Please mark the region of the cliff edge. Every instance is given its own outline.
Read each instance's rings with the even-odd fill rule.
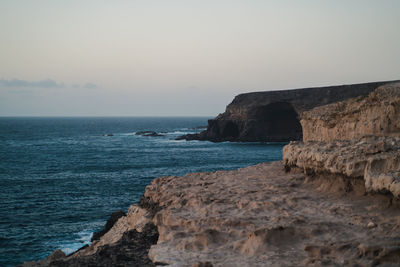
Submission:
[[[345,100],[350,98],[367,95],[378,87],[391,82],[386,81],[381,82],[310,88],[274,91],[258,92],[237,95],[232,102],[226,107],[226,111],[215,118],[208,121],[208,126],[206,130],[198,134],[190,134],[179,137],[177,139],[194,140],[207,140],[217,142],[227,141],[246,142],[283,142],[297,140],[301,140],[303,134],[300,122],[300,114],[305,111],[327,104]]]
[[[302,169],[307,173],[321,173],[338,174],[352,178],[359,178],[364,180],[365,188],[368,192],[380,192],[389,193],[398,198],[400,197],[400,83],[393,83],[379,87],[368,95],[314,108],[301,114],[301,122],[304,134],[304,142],[292,142],[283,148],[283,162],[289,168],[294,166]]]

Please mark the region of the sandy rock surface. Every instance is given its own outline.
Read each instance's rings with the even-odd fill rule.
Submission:
[[[400,136],[400,83],[394,83],[392,84],[384,85],[372,92],[366,97],[362,96],[344,101],[317,107],[301,114],[301,123],[303,130],[303,141],[322,141],[341,140],[359,138],[365,135],[386,136]]]
[[[216,266],[297,266],[312,265],[319,266],[323,264],[338,266],[348,265],[369,266],[375,264],[388,264],[384,266],[397,266],[400,262],[400,209],[389,197],[381,195],[366,195],[362,180],[354,179],[348,189],[348,181],[332,176],[316,176],[308,179],[299,169],[292,169],[289,173],[285,172],[283,162],[274,162],[261,164],[233,171],[219,171],[212,173],[195,173],[180,177],[171,177],[157,178],[146,189],[145,196],[161,207],[153,220],[159,231],[159,238],[157,244],[152,246],[149,253],[150,259],[154,262],[164,263],[174,266],[205,266],[209,264]]]
[[[286,166],[290,167],[295,166],[303,169],[305,173],[323,173],[340,174],[349,177],[364,179],[365,189],[369,192],[389,192],[400,199],[400,137],[378,137],[370,136],[355,140],[347,140],[328,142],[292,142],[283,148],[283,161]]]

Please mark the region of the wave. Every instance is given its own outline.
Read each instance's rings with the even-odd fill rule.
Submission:
[[[64,242],[58,245],[59,249],[61,249],[66,255],[70,254],[74,252],[80,248],[86,245],[90,245],[91,244],[91,240],[93,233],[93,231],[89,230],[84,230],[76,234],[77,238],[73,240]]]

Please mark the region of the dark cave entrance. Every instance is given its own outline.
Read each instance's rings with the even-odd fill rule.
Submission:
[[[240,132],[239,131],[238,126],[234,123],[232,121],[228,121],[224,127],[221,133],[221,137],[223,138],[230,139],[234,139],[238,137]]]
[[[259,121],[263,122],[263,130],[264,134],[269,141],[279,141],[302,140],[302,128],[299,120],[299,116],[292,105],[286,102],[275,102],[257,109],[254,115],[255,119]]]

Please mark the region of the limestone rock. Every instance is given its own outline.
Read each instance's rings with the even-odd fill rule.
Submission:
[[[400,83],[394,83],[381,86],[367,96],[355,98],[340,102],[322,106],[306,111],[301,114],[301,123],[303,130],[303,141],[307,142],[312,140],[319,141],[343,140],[363,137],[364,135],[385,136],[400,136]]]
[[[113,212],[110,217],[107,221],[106,224],[102,230],[98,232],[93,233],[93,235],[91,239],[91,243],[92,242],[96,240],[99,240],[101,236],[102,236],[109,231],[118,220],[120,218],[127,215],[122,211],[121,210],[119,211]]]
[[[318,180],[308,180],[304,174],[294,169],[288,173],[284,170],[282,162],[274,162],[261,164],[233,171],[219,171],[211,173],[198,173],[188,174],[182,177],[169,177],[157,178],[146,188],[145,197],[162,207],[155,215],[153,221],[159,232],[159,238],[157,244],[151,247],[149,255],[153,262],[163,263],[172,266],[303,266],[307,265],[318,266],[324,265],[335,266],[368,266],[379,263],[394,267],[397,263],[396,252],[400,247],[400,210],[392,207],[387,209],[388,198],[382,195],[368,196],[353,194],[331,189],[340,182],[336,178],[329,181],[324,177]],[[373,235],[365,226],[372,220],[378,223],[379,227],[374,228]],[[376,245],[371,249],[370,244]],[[374,254],[375,249],[380,252]]]
[[[298,167],[304,170],[305,173],[325,173],[338,174],[350,177],[364,179],[366,192],[389,192],[399,199],[400,195],[400,137],[378,137],[370,136],[355,140],[340,140],[331,142],[311,141],[306,143],[300,142],[292,142],[283,148],[283,161],[286,166],[291,167]]]

